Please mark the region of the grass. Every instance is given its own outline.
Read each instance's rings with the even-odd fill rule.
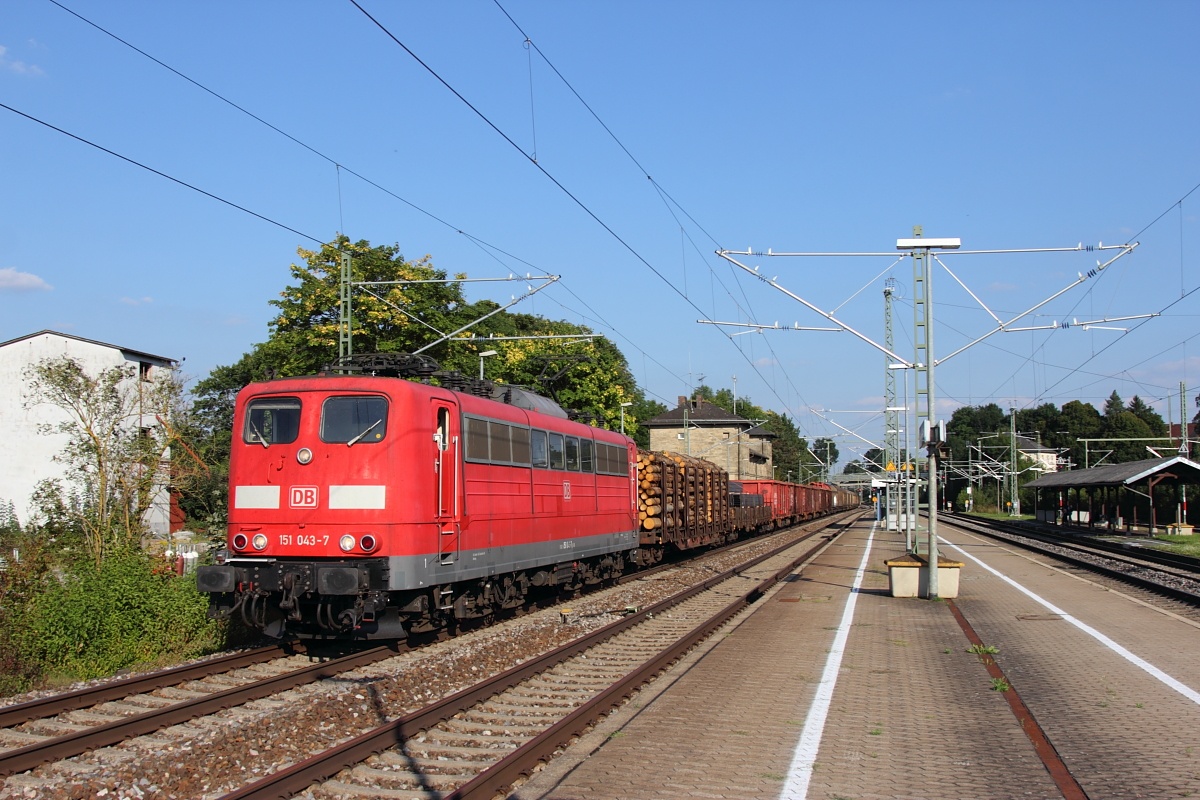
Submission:
[[[883,731],[882,728],[874,728],[869,731],[869,735],[876,736],[882,735]]]
[[[994,678],[990,680],[992,684],[991,690],[995,691],[1004,692],[1009,691],[1011,687],[1004,678]]]
[[[998,647],[990,645],[973,645],[965,651],[967,652],[978,655],[988,654],[989,655],[999,654]]]
[[[1186,536],[1156,536],[1148,541],[1147,546],[1169,552],[1200,557],[1200,533]]]

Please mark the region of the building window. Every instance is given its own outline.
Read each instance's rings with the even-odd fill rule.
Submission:
[[[141,381],[146,382],[152,381],[152,364],[144,361],[139,361],[139,377]]]

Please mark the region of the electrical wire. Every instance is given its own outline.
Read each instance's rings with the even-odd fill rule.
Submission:
[[[0,107],[57,132],[173,182],[271,224],[319,244],[326,244],[322,240],[302,232],[261,214],[158,170],[42,120],[0,102]]]
[[[546,55],[501,4],[498,0],[494,0],[495,4],[524,39],[524,44],[536,51],[543,60],[619,147],[653,186],[671,215],[683,231],[683,227],[671,207],[671,203],[677,208],[715,245],[720,248],[720,243],[680,204],[659,184],[653,179],[645,168],[619,138]],[[798,395],[803,406],[808,406],[807,402],[787,371],[784,367],[768,338],[767,345],[771,353],[774,363],[779,365],[780,369],[792,390]],[[748,321],[753,319],[753,309],[746,294],[740,276],[735,273],[734,278],[740,289],[750,311],[746,316]],[[786,403],[778,393],[773,385],[768,384],[772,392],[781,403],[790,409],[790,404]],[[741,312],[741,307],[722,282],[722,286]],[[707,258],[692,241],[693,246],[701,256],[701,260],[707,264]],[[708,264],[711,275],[716,276],[712,266]],[[690,301],[685,287],[683,296]],[[687,234],[687,238],[691,241],[691,237]],[[751,359],[747,358],[754,367]],[[744,351],[742,356],[746,358]],[[759,378],[763,377],[759,372]],[[742,350],[739,344],[738,349]]]
[[[341,206],[340,173],[345,171],[469,240],[486,255],[506,269],[512,269],[510,265],[499,258],[498,254],[538,271],[544,271],[541,267],[471,234],[433,213],[419,206],[343,164],[214,90],[185,74],[55,0],[47,0],[85,23],[145,57],[212,96],[262,124],[320,158],[335,166],[339,179],[339,215]],[[562,286],[578,299],[607,327],[681,383],[686,384],[684,379],[671,371],[604,319],[589,305],[567,286]]]
[[[1114,344],[1135,331],[1154,318],[1150,318],[1136,324],[1123,335],[1107,345],[1099,351],[1094,352],[1077,367],[1069,372],[1053,384],[1043,389],[1043,395],[1066,379],[1077,370],[1096,358]],[[1182,202],[1200,189],[1199,182],[1177,200],[1173,202],[1162,212],[1126,241],[1137,241],[1140,236],[1160,221],[1177,206],[1181,207]],[[1089,297],[1103,279],[1107,271],[1100,273],[1096,280],[1077,300],[1065,316],[1071,316],[1084,298]],[[1015,372],[1001,383],[1001,385],[1011,379],[1033,359],[1027,357],[1017,368]],[[1048,331],[1043,340],[1043,345],[1056,333],[1061,331]],[[1200,288],[1196,287],[1189,292],[1182,293],[1176,302],[1183,299]],[[1176,303],[1172,302],[1163,309],[1169,308]]]
[[[613,229],[545,168],[524,151],[519,145],[415,53],[355,0],[349,0],[361,13],[474,113],[488,126],[516,150],[539,171],[641,263],[699,313],[704,313],[695,303]],[[764,377],[756,364],[738,348],[750,366],[781,403],[787,405],[774,387]]]

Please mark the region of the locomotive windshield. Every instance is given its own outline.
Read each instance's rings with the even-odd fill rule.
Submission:
[[[348,445],[377,443],[385,437],[387,425],[388,404],[386,398],[375,396],[342,396],[328,398],[323,405],[320,438],[327,443],[344,443]]]
[[[272,444],[285,444],[293,442],[297,439],[301,412],[301,402],[298,398],[277,397],[252,400],[248,403],[243,434],[243,442],[269,447]]]

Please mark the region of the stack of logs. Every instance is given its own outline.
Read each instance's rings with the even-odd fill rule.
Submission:
[[[669,540],[692,535],[691,530],[701,525],[725,522],[728,513],[727,474],[712,462],[678,453],[639,451],[637,464],[639,493],[638,500],[639,519],[643,531],[660,531],[656,535]],[[681,528],[682,530],[658,530],[664,528]]]
[[[637,462],[638,485],[639,489],[638,504],[639,520],[643,530],[650,531],[662,528],[665,523],[673,523],[674,503],[667,503],[666,493],[664,488],[664,459],[662,454],[639,450]],[[663,517],[666,510],[667,516]]]

